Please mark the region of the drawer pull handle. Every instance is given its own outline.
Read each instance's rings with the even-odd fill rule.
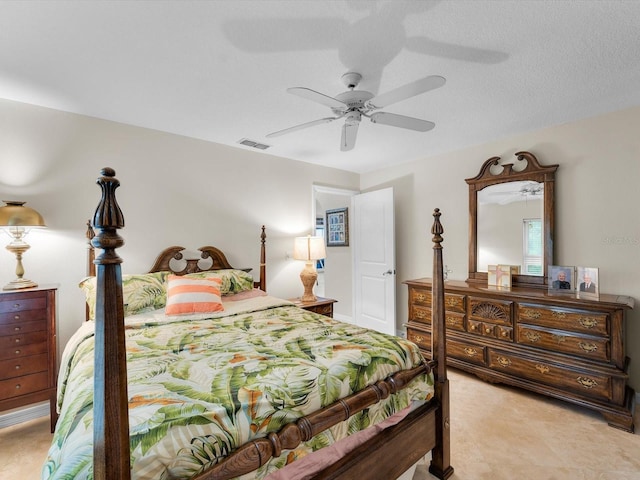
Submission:
[[[13,307],[14,309],[18,309],[20,308],[20,304],[18,303],[14,304]]]
[[[16,338],[15,341],[16,344],[20,343],[20,338]]]
[[[541,374],[545,374],[549,372],[549,367],[544,365],[538,364],[536,364],[535,367]]]
[[[590,389],[595,387],[598,386],[598,385],[597,381],[587,377],[577,377],[577,382],[584,387]]]
[[[598,346],[596,344],[583,342],[579,342],[578,345],[582,350],[588,353],[592,353],[597,351],[598,350]]]
[[[21,366],[22,365],[16,365],[15,368],[15,370],[20,370]]]
[[[498,355],[497,360],[498,364],[504,367],[512,366],[511,365],[512,363],[510,359],[505,357],[499,356]]]
[[[492,329],[490,328],[486,328],[485,331],[487,334],[491,333],[492,331]]]
[[[578,323],[585,328],[590,329],[595,327],[599,324],[598,323],[597,319],[592,317],[581,317],[578,319]]]
[[[541,313],[535,310],[529,309],[524,309],[521,311],[521,315],[526,318],[532,319],[536,319],[540,317]]]
[[[566,336],[557,334],[553,334],[552,337],[555,341],[559,344],[566,341]]]
[[[14,318],[14,320],[18,320],[20,319],[20,315],[15,315]]]
[[[477,326],[474,324],[473,323],[470,327],[471,330],[473,331],[477,330]]]
[[[538,342],[541,338],[540,334],[530,331],[526,331],[525,330],[524,335],[530,342],[534,343]]]
[[[422,302],[426,301],[426,295],[422,293],[418,293],[420,294],[416,294],[416,298],[418,302]]]
[[[14,326],[14,331],[20,331],[21,329],[21,327],[20,326],[16,326],[15,328]]]
[[[552,311],[552,316],[558,319],[565,319],[566,317],[566,312]]]
[[[505,330],[504,329],[501,333],[502,338],[503,337],[507,337],[509,336],[509,332]]]
[[[21,354],[21,350],[15,350],[15,354],[17,355]]]
[[[478,351],[474,348],[469,347],[465,347],[464,350],[464,351],[467,355],[468,356],[473,357],[478,355]]]
[[[19,389],[21,388],[21,385],[20,384],[16,384],[16,387],[14,388]]]

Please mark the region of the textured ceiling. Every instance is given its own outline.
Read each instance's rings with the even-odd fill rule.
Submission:
[[[0,97],[183,135],[246,149],[237,143],[242,137],[270,145],[269,154],[353,171],[364,172],[481,143],[509,135],[640,105],[640,1],[631,0],[369,1],[310,0],[304,1],[239,0],[199,1],[0,1]],[[443,75],[448,81],[443,87],[386,107],[384,111],[435,121],[436,129],[423,133],[362,121],[354,150],[340,152],[341,120],[273,138],[264,137],[271,132],[332,115],[329,107],[285,93],[288,87],[303,86],[333,97],[346,89],[340,76],[352,70],[364,76],[358,88],[379,94],[429,75]]]

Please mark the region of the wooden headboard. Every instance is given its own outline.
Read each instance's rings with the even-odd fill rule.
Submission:
[[[229,263],[224,253],[218,248],[211,246],[205,246],[198,249],[201,255],[197,258],[185,258],[183,252],[188,250],[181,246],[173,246],[165,249],[159,254],[149,272],[169,271],[177,275],[182,275],[207,271],[236,268]],[[266,237],[264,224],[261,228],[260,243],[260,268],[258,281],[254,281],[254,287],[266,291]],[[86,237],[88,242],[87,271],[87,276],[95,276],[96,272],[94,247],[92,243],[95,233],[90,219],[87,223]],[[175,262],[172,266],[172,260],[177,261],[179,265],[185,265],[179,271],[175,268]],[[202,267],[202,260],[212,263],[206,267]],[[252,270],[249,268],[237,268],[248,272]]]

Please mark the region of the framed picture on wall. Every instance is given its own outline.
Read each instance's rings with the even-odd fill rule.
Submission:
[[[326,239],[326,244],[328,247],[335,246],[349,246],[348,221],[348,208],[339,208],[339,209],[326,210],[326,223],[325,227]]]

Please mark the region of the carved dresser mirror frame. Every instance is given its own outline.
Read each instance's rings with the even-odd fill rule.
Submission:
[[[544,187],[543,226],[543,276],[525,275],[512,275],[512,286],[517,287],[546,288],[547,280],[547,266],[553,264],[554,218],[554,195],[555,175],[558,165],[541,166],[536,157],[530,152],[522,151],[515,153],[518,162],[526,162],[526,166],[515,171],[513,163],[500,164],[500,157],[492,157],[485,161],[476,177],[464,179],[469,186],[469,270],[468,283],[487,285],[487,272],[480,272],[477,265],[478,255],[478,221],[477,217],[478,211],[477,193],[486,187],[507,182],[528,181],[543,183]],[[491,168],[498,165],[502,170],[496,174],[491,172]]]

